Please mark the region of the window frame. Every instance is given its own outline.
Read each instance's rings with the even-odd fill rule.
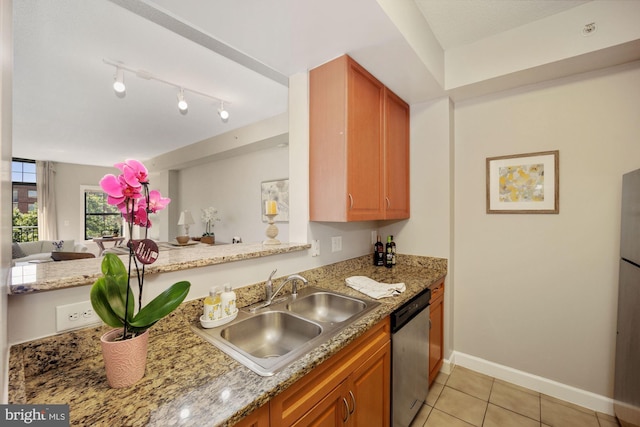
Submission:
[[[87,239],[86,227],[87,227],[86,221],[87,217],[86,206],[86,194],[89,192],[98,192],[105,193],[100,186],[80,185],[80,219],[80,235],[85,242],[91,242],[94,238],[102,236],[90,237]],[[117,213],[103,213],[99,216],[117,216],[121,217],[121,213]],[[120,234],[122,234],[123,230],[121,224],[120,229]]]

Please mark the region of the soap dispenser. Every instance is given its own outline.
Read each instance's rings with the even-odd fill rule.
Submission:
[[[222,316],[221,291],[216,287],[211,287],[209,292],[209,296],[206,297],[204,301],[204,316],[207,321],[219,320]]]
[[[236,295],[232,288],[230,284],[224,284],[224,292],[222,292],[221,296],[222,312],[222,316],[225,317],[235,314],[237,310],[236,305]]]

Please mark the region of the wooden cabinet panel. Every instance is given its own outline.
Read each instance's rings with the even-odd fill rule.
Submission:
[[[410,163],[409,159],[410,147],[410,110],[408,105],[396,95],[385,88],[385,124],[384,128],[385,136],[384,140],[385,178],[385,198],[384,203],[385,219],[404,219],[410,217]]]
[[[383,214],[383,183],[384,177],[381,172],[384,166],[383,157],[382,133],[383,123],[383,102],[384,86],[355,62],[349,62],[348,78],[347,115],[347,184],[348,202],[347,219],[352,220],[380,219]]]
[[[272,427],[281,426],[304,425],[333,426],[332,422],[340,421],[340,425],[353,426],[388,426],[390,409],[390,323],[387,317],[340,352],[323,363],[270,401],[270,423]]]
[[[266,404],[261,407],[248,415],[236,424],[237,427],[269,427],[270,423],[269,414],[269,404]]]
[[[409,107],[356,62],[345,55],[311,70],[309,74],[310,130],[309,165],[310,220],[338,222],[405,218],[409,218]]]
[[[351,375],[350,397],[353,402],[351,402],[351,417],[353,426],[362,427],[388,427],[390,423],[390,368],[391,346],[390,341],[372,356]]]
[[[443,342],[444,336],[443,332],[444,316],[444,280],[431,288],[432,292],[430,303],[430,323],[431,325],[429,339],[429,385],[433,382],[442,366],[444,358],[444,349]]]
[[[335,427],[342,426],[349,420],[349,412],[348,403],[344,397],[347,384],[343,383],[331,392],[310,410],[293,424],[294,427]]]

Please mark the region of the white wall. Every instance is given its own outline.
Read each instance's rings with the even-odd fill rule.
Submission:
[[[1,60],[0,77],[0,205],[4,207],[10,206],[12,194],[11,181],[12,134],[12,60],[13,56],[12,39],[12,0],[0,2],[0,56]],[[10,270],[10,240],[2,238],[0,242],[0,403],[8,403],[8,309],[7,286],[6,280]],[[11,236],[11,217],[9,209],[3,208],[0,218],[0,236]]]
[[[289,178],[288,164],[289,158],[287,148],[273,147],[228,158],[184,169],[179,171],[179,191],[174,199],[181,210],[190,210],[196,223],[190,229],[190,236],[200,236],[204,231],[204,225],[201,220],[201,209],[212,206],[218,209],[221,221],[213,224],[216,241],[231,243],[233,236],[241,236],[244,242],[258,242],[266,239],[265,232],[268,223],[262,223],[261,182]],[[276,222],[279,232],[278,238],[282,241],[288,241],[288,222]]]
[[[457,351],[604,396],[612,396],[616,322],[621,175],[640,166],[640,119],[640,62],[459,103],[455,107],[455,276],[454,336]],[[556,215],[489,215],[485,213],[485,161],[486,157],[551,150],[560,151],[560,213]]]

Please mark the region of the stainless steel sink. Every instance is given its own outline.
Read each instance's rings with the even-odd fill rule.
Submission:
[[[220,332],[220,336],[231,344],[251,355],[258,358],[269,358],[283,356],[321,334],[322,328],[317,324],[292,315],[285,312],[271,311],[258,314],[224,328]]]
[[[362,300],[325,291],[314,293],[305,297],[299,298],[287,304],[287,309],[306,318],[320,322],[327,322],[340,323],[363,311],[367,307],[367,303]]]
[[[378,306],[379,302],[356,298],[310,286],[299,289],[298,296],[289,295],[282,301],[252,312],[247,309],[241,309],[236,319],[225,325],[215,328],[205,329],[197,325],[192,325],[192,330],[239,362],[260,375],[270,376],[331,339],[345,328]]]

